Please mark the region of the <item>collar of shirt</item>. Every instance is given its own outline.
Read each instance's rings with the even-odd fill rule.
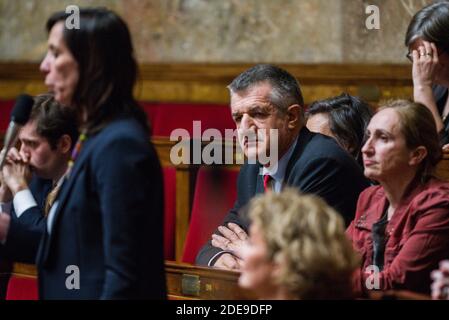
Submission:
[[[267,167],[263,167],[262,172],[263,175],[269,175],[274,179],[276,183],[281,184],[282,184],[285,177],[286,169],[294,150],[297,143],[297,139],[295,139],[294,143],[291,145],[287,151],[278,162],[277,168],[276,169],[278,170],[271,170]]]
[[[65,178],[66,178],[68,170],[66,170],[66,172],[60,177],[56,183],[57,184],[53,184],[53,188],[60,187],[61,187],[61,186],[63,183]]]
[[[50,235],[52,227],[55,213],[59,204],[59,199],[57,199],[51,207],[47,217],[47,230]],[[64,182],[67,176],[68,170],[66,170],[66,172],[64,174],[58,181],[54,187],[54,188],[58,187],[60,188]]]

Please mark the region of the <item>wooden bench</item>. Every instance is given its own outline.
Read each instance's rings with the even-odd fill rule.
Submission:
[[[320,64],[282,64],[281,66],[298,78],[307,105],[316,100],[338,95],[344,92],[359,96],[368,101],[376,103],[382,100],[396,98],[409,98],[413,96],[412,89],[411,64]],[[229,93],[226,87],[237,75],[254,65],[254,63],[152,63],[154,64],[140,64],[139,83],[136,87],[135,93],[138,100],[145,101],[179,102],[184,103],[206,103],[229,104]],[[0,99],[13,99],[23,92],[36,95],[47,91],[37,63],[9,62],[0,62]]]

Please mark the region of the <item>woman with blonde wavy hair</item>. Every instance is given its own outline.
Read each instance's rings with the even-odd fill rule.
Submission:
[[[350,243],[345,236],[344,222],[340,216],[319,197],[311,195],[301,195],[294,189],[286,189],[280,194],[268,193],[253,199],[249,208],[249,214],[252,221],[250,229],[250,244],[245,247],[242,271],[239,281],[240,286],[255,292],[263,299],[343,299],[352,297],[351,288],[351,276],[357,265],[358,261]]]

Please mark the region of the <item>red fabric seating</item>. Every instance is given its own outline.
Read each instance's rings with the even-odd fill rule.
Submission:
[[[182,257],[182,261],[188,263],[194,263],[197,254],[200,248],[209,240],[211,235],[222,222],[226,214],[233,206],[236,199],[236,190],[238,171],[237,169],[219,168],[201,167],[198,172],[193,202],[189,228]]]
[[[225,129],[235,129],[235,125],[233,121],[229,107],[226,105],[216,105],[212,104],[208,105],[194,104],[156,103],[152,103],[142,102],[141,104],[147,115],[151,123],[153,136],[169,137],[173,130],[180,128],[186,129],[190,137],[194,137],[193,132],[193,121],[201,121],[201,133],[208,129],[214,128],[220,131],[224,138]],[[196,135],[195,138],[201,138]]]
[[[193,121],[201,121],[201,133],[207,129],[214,128],[220,131],[223,136],[226,128],[234,130],[235,126],[228,105],[206,104],[192,104],[170,103],[140,102],[152,125],[152,133],[154,136],[169,137],[172,131],[178,128],[186,129],[189,133],[190,137],[193,137]],[[14,100],[0,100],[0,132],[5,132],[10,120],[10,114],[15,102]]]
[[[165,137],[169,137],[173,130],[180,128],[185,129],[193,138],[193,121],[201,121],[201,130],[200,134],[207,130],[212,128],[217,129],[224,137],[225,129],[235,129],[235,125],[232,119],[228,105],[208,104],[190,104],[172,103],[140,102],[151,123],[153,136]],[[163,168],[164,182],[165,206],[164,239],[165,243],[164,252],[166,259],[174,259],[174,250],[176,207],[176,174],[174,168]],[[15,102],[14,100],[0,100],[0,132],[5,133],[10,119],[10,114]],[[225,188],[227,194],[229,189],[234,193],[235,185],[233,179],[230,188]],[[227,204],[223,214],[229,209]],[[228,178],[226,178],[224,183],[229,183]],[[232,196],[230,202],[235,201]],[[202,179],[202,174],[198,176]]]
[[[38,286],[37,279],[29,277],[23,277],[12,275],[8,282],[6,297],[6,300],[38,300]]]
[[[0,133],[6,132],[8,126],[10,121],[10,114],[14,105],[15,101],[13,100],[0,100]]]

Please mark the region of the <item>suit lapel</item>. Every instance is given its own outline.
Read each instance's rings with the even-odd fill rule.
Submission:
[[[264,193],[263,179],[263,175],[260,174],[259,169],[261,170],[261,167],[259,167],[257,171],[256,186],[256,190],[255,194],[258,195],[256,194]]]
[[[297,138],[296,145],[294,150],[290,158],[285,172],[284,183],[284,184],[288,184],[288,182],[291,172],[292,169],[297,162],[298,160],[301,156],[303,152],[305,147],[313,137],[314,134],[312,133],[304,126],[301,130]]]
[[[68,199],[72,189],[73,189],[74,183],[78,174],[83,167],[91,148],[92,148],[92,141],[87,141],[85,146],[81,152],[78,159],[75,162],[69,177],[63,184],[61,188],[61,191],[57,198],[58,206],[54,215],[50,235],[46,229],[44,240],[41,243],[38,256],[38,263],[40,266],[44,265],[48,257],[50,247],[54,236],[58,218]]]

